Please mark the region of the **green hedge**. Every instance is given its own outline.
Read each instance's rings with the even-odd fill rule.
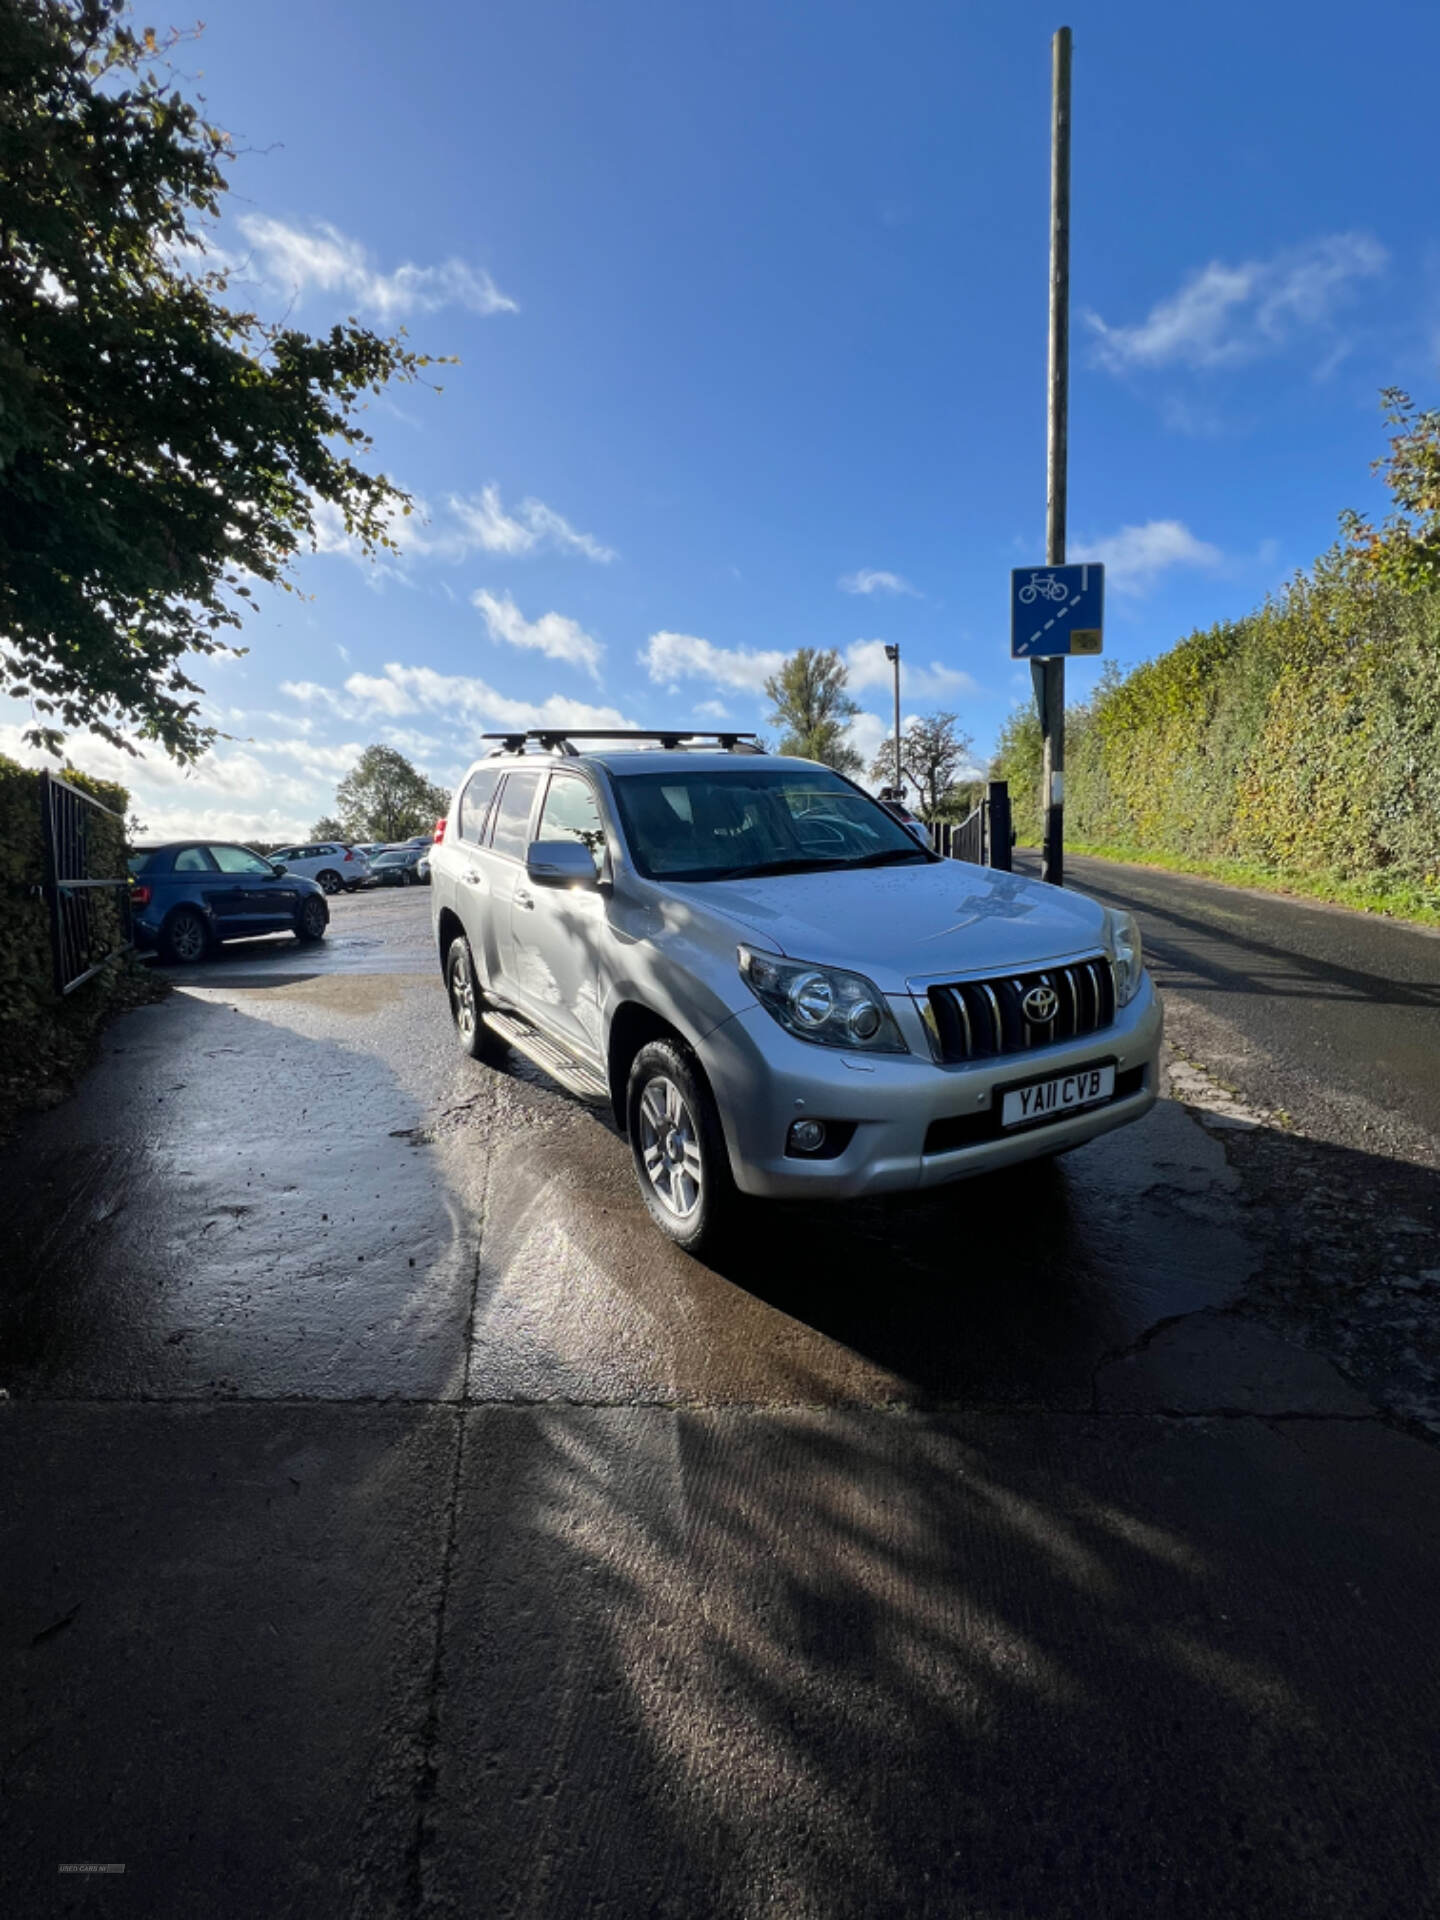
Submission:
[[[68,1076],[84,1057],[91,1037],[113,1006],[135,999],[134,968],[124,963],[108,967],[64,998],[54,992],[48,902],[44,895],[44,843],[41,804],[41,774],[0,756],[0,882],[6,906],[0,925],[0,1107],[24,1096],[25,1091]],[[126,789],[67,768],[63,776],[119,815],[93,814],[88,830],[92,875],[102,877],[125,872],[124,816],[129,802]],[[110,894],[102,894],[96,908],[97,935],[103,944],[110,945],[118,933],[120,907]]]
[[[1197,633],[1124,677],[1111,671],[1091,701],[1067,712],[1066,834],[1071,843],[1217,870],[1230,866],[1308,891],[1429,917],[1440,912],[1440,592],[1413,593],[1363,580],[1339,555],[1330,555],[1250,618]],[[1018,711],[1003,733],[993,771],[1009,781],[1019,837],[1039,840],[1040,735],[1032,710]]]

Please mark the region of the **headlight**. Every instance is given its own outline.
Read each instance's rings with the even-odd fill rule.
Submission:
[[[739,970],[756,996],[778,1022],[796,1036],[825,1045],[871,1051],[904,1052],[909,1050],[882,995],[868,979],[850,972],[793,961],[742,944],[737,951]]]
[[[1133,915],[1127,911],[1107,909],[1107,944],[1110,949],[1118,1007],[1128,1004],[1139,989],[1143,975],[1142,943],[1139,927]]]

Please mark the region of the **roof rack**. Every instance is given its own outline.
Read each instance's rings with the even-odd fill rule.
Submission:
[[[575,756],[580,750],[574,742],[594,740],[626,740],[656,742],[665,750],[676,750],[692,742],[715,741],[724,751],[758,753],[764,750],[756,744],[757,736],[752,732],[657,729],[583,730],[542,729],[482,734],[481,739],[501,742],[491,753],[524,753],[528,744],[534,742],[541,750]]]

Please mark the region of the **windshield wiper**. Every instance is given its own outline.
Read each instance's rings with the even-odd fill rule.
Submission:
[[[703,879],[713,881],[775,876],[811,872],[850,871],[917,859],[928,862],[931,856],[917,845],[914,849],[894,848],[851,858],[815,856],[795,857],[777,861],[687,872],[668,876],[673,879]]]
[[[865,855],[843,863],[848,868],[865,868],[915,860],[929,862],[932,857],[924,848],[917,845],[910,848],[892,848]]]
[[[704,870],[703,876],[698,870],[689,877],[702,877],[709,880],[722,880],[738,878],[767,877],[784,874],[828,870],[848,863],[830,859],[807,856],[772,862],[758,863]]]

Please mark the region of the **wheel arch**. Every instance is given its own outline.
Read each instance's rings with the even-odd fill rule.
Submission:
[[[698,1061],[695,1049],[687,1037],[671,1022],[639,1002],[623,1001],[615,1009],[611,1018],[607,1047],[607,1080],[614,1119],[622,1134],[627,1132],[626,1096],[630,1067],[641,1048],[652,1040],[665,1039],[676,1042]]]
[[[435,925],[439,964],[443,975],[445,969],[449,950],[455,938],[465,936],[465,929],[459,917],[451,907],[442,907],[436,918]]]

